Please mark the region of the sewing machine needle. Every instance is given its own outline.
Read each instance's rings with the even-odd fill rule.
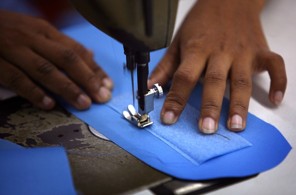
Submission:
[[[131,77],[132,92],[133,106],[135,106],[135,101],[134,84],[134,69],[136,69],[135,56],[135,54],[133,50],[128,47],[124,46],[124,53],[126,56],[126,66],[129,71],[130,71]]]
[[[135,108],[135,101],[134,88],[134,71],[132,70],[130,71],[131,77],[131,81],[132,89],[132,93],[133,105]]]

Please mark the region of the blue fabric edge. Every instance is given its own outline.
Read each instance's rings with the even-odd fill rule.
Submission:
[[[248,123],[248,127],[244,132],[238,133],[243,137],[252,143],[254,146],[243,149],[238,152],[229,153],[229,154],[215,158],[197,167],[179,155],[166,144],[157,142],[151,134],[143,136],[147,142],[149,148],[149,143],[153,143],[154,147],[160,148],[159,154],[154,154],[146,148],[141,149],[136,145],[117,134],[116,133],[108,132],[108,124],[127,122],[122,119],[118,120],[114,120],[115,116],[112,114],[107,117],[102,114],[102,116],[104,123],[100,125],[99,131],[107,137],[114,141],[116,144],[146,163],[152,167],[178,178],[192,180],[204,180],[217,178],[234,177],[243,177],[259,173],[270,169],[276,166],[285,159],[291,149],[290,145],[277,129],[273,126],[263,121],[252,114],[248,113],[248,121],[255,120],[255,123]],[[87,40],[79,33],[87,31],[92,34],[96,34],[97,38],[103,40],[102,46],[110,40],[110,38],[89,24],[84,24],[74,28],[66,29],[64,32],[79,41],[88,45],[91,40]],[[96,128],[94,124],[93,126],[88,119],[91,117],[82,112],[73,109],[71,106],[64,104],[65,108],[73,114],[87,123]],[[175,158],[178,163],[172,162],[170,165],[164,164],[162,159],[171,158],[169,157]],[[100,109],[100,113],[109,112],[107,105],[100,105],[100,107],[94,109]],[[101,56],[106,55],[106,51],[98,47],[101,53]],[[107,68],[107,73],[112,76],[112,72]],[[223,107],[226,108],[227,100]],[[120,90],[119,90],[114,93],[120,93]],[[224,120],[222,116],[220,120]]]

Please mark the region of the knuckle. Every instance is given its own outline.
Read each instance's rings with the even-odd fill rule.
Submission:
[[[284,65],[284,60],[282,56],[278,54],[274,53],[272,53],[271,57],[270,55],[270,60],[276,64],[277,65]]]
[[[166,106],[169,107],[169,108],[179,112],[180,111],[183,109],[186,103],[186,99],[178,94],[174,93],[175,92],[170,92],[167,97],[166,100]]]
[[[26,86],[22,92],[23,95],[29,99],[41,100],[43,96],[39,93],[39,89],[36,85],[32,85],[34,86],[27,87]]]
[[[244,89],[251,88],[252,86],[251,80],[245,77],[246,76],[239,75],[239,76],[233,79],[232,80],[231,82],[233,87],[235,88],[239,88]]]
[[[91,55],[91,52],[90,52],[84,48],[81,44],[77,43],[75,43],[73,47],[74,51],[76,51],[76,53],[82,56]]]
[[[52,29],[52,25],[47,21],[43,19],[39,18],[34,18],[35,26],[36,32],[40,34],[47,35],[48,35],[48,30],[51,29]],[[49,35],[48,37],[50,37]]]
[[[40,27],[40,25],[44,28],[51,26],[50,23],[43,19],[39,18],[34,18],[35,22],[36,25],[37,23]]]
[[[87,81],[86,79],[87,83],[94,83],[98,81],[97,75],[95,74],[90,74],[92,75],[88,76]]]
[[[31,33],[30,33],[25,30],[15,29],[11,29],[7,32],[3,32],[1,31],[0,39],[1,43],[1,47],[0,48],[3,53],[6,52],[12,53],[12,52],[23,48],[21,48],[27,39],[31,39],[32,38]]]
[[[67,48],[66,50],[65,48],[62,52],[62,56],[63,58],[65,63],[67,64],[68,63],[72,63],[70,64],[78,62],[79,58],[77,54],[74,51],[74,50]]]
[[[9,51],[13,51],[17,45],[17,44],[14,38],[9,37],[9,35],[7,35],[6,40],[4,37],[2,40],[2,37],[0,37],[2,46],[1,47],[1,52],[5,47],[5,50]]]
[[[248,44],[242,41],[239,41],[237,44],[236,50],[237,49],[238,51],[242,51],[246,50]]]
[[[7,83],[8,87],[12,88],[13,89],[18,89],[21,85],[25,79],[25,76],[20,72],[17,71],[15,72],[8,77]]]
[[[193,72],[188,69],[184,68],[183,68],[179,70],[175,73],[174,78],[174,80],[176,80],[180,82],[180,81],[186,84],[191,85],[195,85],[195,82],[196,84],[198,78],[197,77],[197,76],[191,73]]]
[[[219,112],[220,108],[220,107],[217,103],[216,101],[212,100],[208,100],[206,101],[202,104],[201,109],[203,112],[215,112],[215,113]]]
[[[232,106],[232,110],[238,111],[240,113],[246,113],[248,110],[248,106],[244,104],[242,104],[244,103],[238,100],[234,100],[234,102],[233,100],[231,104],[232,104],[231,108]]]
[[[61,87],[60,89],[60,93],[65,96],[75,98],[80,95],[81,92],[80,91],[75,84],[69,81],[69,82],[64,83]]]
[[[199,41],[195,39],[190,39],[192,40],[188,40],[184,43],[184,47],[188,50],[195,49],[195,48],[199,48],[201,45],[200,41]]]
[[[200,38],[187,40],[185,41],[183,46],[185,50],[184,51],[188,53],[196,53],[198,51],[200,53],[206,53],[206,47],[204,47],[203,40],[204,38],[202,37]]]
[[[93,70],[94,74],[99,75],[103,75],[104,73],[103,69],[99,66],[98,65],[94,65],[96,66],[92,67],[92,72]]]
[[[218,83],[226,82],[227,78],[228,77],[224,74],[220,72],[214,71],[210,71],[212,72],[207,72],[204,78],[204,82],[217,84]]]
[[[73,88],[73,83],[71,82],[66,82],[66,84],[65,82],[63,86],[62,84],[62,88],[61,86],[62,91],[68,92],[72,90],[70,89]]]
[[[50,63],[49,61],[45,60],[39,60],[37,63],[37,71],[42,74],[44,75],[49,74],[55,69],[55,66]]]

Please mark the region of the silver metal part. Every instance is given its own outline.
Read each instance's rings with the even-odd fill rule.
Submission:
[[[161,86],[157,84],[154,84],[154,87],[147,92],[147,94],[145,94],[145,106],[144,110],[138,109],[138,113],[136,110],[134,106],[132,105],[128,105],[127,110],[128,111],[123,111],[123,117],[130,122],[140,128],[143,128],[153,124],[154,123],[150,120],[150,116],[147,114],[150,112],[153,110],[154,110],[154,97],[160,98],[159,97],[163,96],[163,91]]]
[[[145,98],[144,102],[145,102],[144,110],[140,109],[140,105],[138,111],[141,114],[147,114],[152,111],[154,110],[154,97],[155,97],[159,98],[163,96],[163,91],[162,87],[158,84],[154,84],[154,87],[147,92],[144,97]]]
[[[111,141],[110,140],[98,131],[93,128],[90,126],[88,126],[89,131],[94,135],[97,137],[107,141]]]
[[[153,90],[156,97],[159,98],[163,96],[163,90],[161,86],[157,83],[155,85],[154,83],[154,88],[150,89]]]
[[[133,105],[128,105],[128,111],[123,111],[123,115],[125,119],[129,121],[133,124],[140,128],[143,128],[152,124],[154,123],[150,120],[150,118],[148,114],[146,114],[142,115],[136,112],[136,110]]]

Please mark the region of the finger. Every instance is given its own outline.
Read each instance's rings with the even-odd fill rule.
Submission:
[[[106,88],[110,91],[113,89],[113,83],[111,79],[105,72],[94,60],[94,56],[92,51],[85,48],[74,40],[66,36],[64,36],[62,42],[64,42],[69,48],[73,48],[73,50],[83,59],[86,64],[95,74],[100,81],[100,85]],[[110,92],[109,96],[106,97],[108,98],[103,98],[103,100],[98,100],[98,102],[104,102],[110,99],[112,94]]]
[[[177,68],[180,61],[178,57],[177,39],[174,40],[172,44],[168,49],[166,53],[159,63],[153,71],[148,81],[148,88],[150,88],[156,83],[160,84],[162,86],[166,85],[169,80],[173,77],[173,75]]]
[[[85,60],[92,59],[93,56],[91,51],[90,51],[85,48],[80,44],[79,43],[68,36],[62,33],[46,21],[42,20],[37,20],[38,22],[38,24],[36,22],[36,26],[38,25],[39,33],[40,36],[38,38],[42,39],[42,38],[47,40],[51,42],[57,42],[61,45],[63,45],[66,47],[70,48],[76,52],[79,56]],[[40,40],[35,40],[35,44],[34,42],[33,45],[40,45]],[[31,45],[32,43],[32,39],[29,43]],[[32,37],[35,39],[37,38],[36,37]]]
[[[97,102],[101,102],[102,103],[108,101],[111,97],[111,92],[108,85],[105,87],[102,82],[102,79],[107,78],[107,76],[100,68],[96,68],[94,72],[85,62],[75,50],[69,47],[66,47],[59,43],[48,40],[44,39],[46,40],[42,40],[48,47],[40,47],[40,44],[35,44],[34,47],[35,52],[37,52],[45,58],[49,59],[56,65],[61,69],[65,71],[65,72],[71,79],[73,81],[83,88],[86,92],[88,94]],[[76,43],[75,48],[81,53],[88,52],[82,45]]]
[[[24,48],[14,52],[18,58],[11,59],[14,64],[16,64],[34,80],[52,92],[60,96],[76,108],[79,109],[85,109],[89,107],[91,103],[90,98],[74,83],[64,74],[58,69],[49,61],[37,55],[32,51],[28,49]]]
[[[231,69],[230,78],[230,108],[228,120],[227,124],[229,129],[233,131],[240,131],[245,129],[250,97],[251,97],[252,87],[252,59],[247,55],[241,57],[234,61]]]
[[[231,64],[231,60],[229,56],[219,54],[215,55],[209,59],[203,82],[203,91],[201,109],[199,121],[199,130],[206,134],[211,134],[216,132],[218,127],[218,123],[220,115],[222,104],[223,99],[225,91],[228,74]]]
[[[110,90],[114,89],[113,88],[113,83],[112,81],[100,66],[94,61],[93,52],[87,49],[77,42],[71,38],[61,33],[58,34],[54,33],[54,40],[59,40],[60,42],[61,43],[66,46],[73,49],[73,51],[77,53],[91,70],[94,72],[101,81],[101,85],[105,87]]]
[[[173,77],[172,84],[171,88],[167,96],[162,109],[161,114],[161,118],[164,124],[172,124],[176,122],[184,108],[188,99],[200,76],[200,75],[204,68],[206,59],[203,53],[193,52],[189,52],[187,53]]]
[[[82,45],[76,41],[69,37],[63,34],[59,34],[59,36],[55,39],[57,40],[64,45],[69,48],[73,49],[73,51],[79,55],[90,68],[94,70],[98,68],[101,77],[108,77],[108,75],[100,68],[98,64],[93,60],[94,58],[93,52],[91,50],[87,49]]]
[[[113,86],[113,81],[111,79],[105,72],[93,59],[93,55],[91,51],[89,51],[91,55],[91,56],[92,57],[88,58],[88,62],[87,63],[92,70],[97,76],[97,77],[101,79],[101,85],[105,87],[111,91],[112,90],[114,85]]]
[[[0,58],[0,70],[1,74],[0,83],[4,86],[14,91],[19,95],[30,101],[33,104],[38,107],[42,109],[48,110],[53,108],[55,105],[55,101],[47,95],[46,95],[44,91],[35,84],[23,73],[12,65],[6,61]]]
[[[265,66],[269,74],[271,79],[271,83],[270,87],[269,96],[270,101],[276,105],[278,105],[282,102],[285,92],[287,84],[287,79],[284,61],[282,57],[279,55],[272,52],[268,52],[264,57]]]

